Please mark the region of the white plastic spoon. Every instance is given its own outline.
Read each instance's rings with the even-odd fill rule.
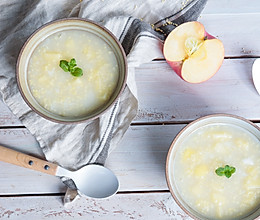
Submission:
[[[252,76],[255,87],[259,95],[260,95],[260,60],[259,58],[255,60],[252,67]]]
[[[110,196],[116,193],[119,187],[119,183],[117,178],[114,173],[110,170],[100,165],[90,164],[92,165],[87,165],[76,171],[70,171],[52,163],[33,157],[2,146],[0,146],[0,161],[1,161],[27,168],[46,173],[52,175],[62,177],[67,177],[71,178],[74,182],[79,192],[89,197],[96,198],[105,198]]]

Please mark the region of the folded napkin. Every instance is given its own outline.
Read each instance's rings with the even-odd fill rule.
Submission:
[[[162,56],[162,47],[163,41],[169,32],[181,23],[197,19],[207,0],[124,0],[119,1],[109,0],[88,0],[80,2],[73,0],[54,1],[50,0],[0,0],[0,61],[1,65],[0,78],[0,84],[3,100],[11,110],[37,139],[47,159],[71,170],[75,170],[89,163],[97,163],[104,164],[109,153],[115,148],[136,115],[138,106],[135,78],[135,67]],[[99,118],[89,123],[84,123],[69,125],[58,124],[44,119],[30,109],[23,100],[18,90],[15,77],[15,66],[19,51],[27,38],[40,26],[48,22],[65,17],[79,17],[94,20],[109,29],[120,41],[127,55],[128,67],[128,74],[127,85],[119,99],[108,111]],[[77,194],[69,189],[64,199],[68,202]]]

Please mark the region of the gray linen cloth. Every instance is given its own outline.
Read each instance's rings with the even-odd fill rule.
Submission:
[[[47,159],[71,170],[75,170],[89,163],[97,163],[104,164],[109,153],[115,148],[136,115],[138,106],[135,78],[135,67],[162,56],[162,49],[163,41],[169,32],[181,23],[197,19],[207,0],[124,0],[117,1],[111,0],[86,0],[81,2],[74,0],[0,0],[0,61],[1,65],[0,78],[0,86],[3,100],[11,110],[37,139]],[[19,51],[27,38],[40,26],[48,22],[65,17],[78,17],[91,19],[105,26],[119,39],[127,55],[128,67],[128,76],[127,85],[119,99],[105,114],[90,123],[84,123],[69,125],[58,124],[44,119],[30,109],[23,100],[18,90],[15,77],[15,66]],[[75,192],[69,190],[65,197],[67,202],[74,198]]]

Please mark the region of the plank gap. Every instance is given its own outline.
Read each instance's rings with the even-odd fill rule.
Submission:
[[[131,126],[145,126],[149,125],[147,126],[152,125],[150,126],[159,125],[157,126],[166,125],[174,125],[183,124],[187,124],[195,120],[189,120],[187,121],[165,121],[155,122],[157,121],[151,122],[135,122],[131,123]]]
[[[0,126],[0,129],[4,130],[5,129],[23,129],[27,127],[24,126]]]
[[[249,59],[256,58],[260,58],[260,56],[256,55],[246,55],[242,56],[226,56],[225,59]]]
[[[245,55],[241,56],[225,56],[224,59],[246,59],[251,58],[249,59],[254,58],[260,58],[260,56],[258,55]],[[165,61],[167,61],[163,58],[155,58],[157,59],[153,59],[152,62]]]
[[[168,193],[171,191],[167,190],[150,190],[148,191],[120,191],[116,193],[119,194],[145,194],[160,193]]]
[[[135,122],[131,123],[131,126],[154,126],[171,125],[179,125],[188,124],[192,122],[197,119],[190,119],[192,120],[180,121],[165,121],[155,122],[157,121],[151,122]],[[252,119],[251,120],[247,119],[249,121],[253,123],[260,123],[260,120],[256,120]],[[198,119],[203,117],[204,116],[197,118]]]
[[[44,196],[48,197],[61,196],[65,196],[65,193],[46,193],[40,194],[42,193],[39,193],[35,194],[21,194],[5,195],[0,195],[0,198],[4,198],[19,197],[33,197]],[[115,194],[144,194],[161,193],[168,193],[171,191],[167,190],[151,190],[147,191],[120,191]]]
[[[65,193],[43,193],[31,194],[27,193],[29,194],[14,194],[4,195],[0,195],[0,198],[4,198],[7,197],[5,198],[14,197],[31,197],[46,196],[65,196]]]

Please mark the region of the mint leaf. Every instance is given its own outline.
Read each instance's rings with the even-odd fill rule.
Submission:
[[[215,170],[215,173],[219,176],[223,176],[224,174],[224,168],[220,167],[219,168]]]
[[[71,70],[71,74],[76,77],[79,77],[83,75],[83,73],[82,69],[81,69],[77,67],[75,69],[74,68],[72,72]]]
[[[225,170],[225,176],[228,178],[230,178],[232,174],[231,173],[228,169],[226,172]]]
[[[65,60],[60,60],[60,64],[59,65],[65,72],[69,72],[69,65],[67,61]]]
[[[230,167],[230,170],[231,174],[235,173],[236,169],[235,167]]]
[[[75,58],[73,58],[69,61],[71,62],[69,63],[74,65],[75,64],[76,66],[76,62]]]
[[[66,72],[70,72],[73,76],[78,77],[82,76],[83,74],[83,72],[81,68],[77,67],[75,66],[77,66],[75,58],[72,58],[69,62],[65,60],[60,60],[60,64],[59,66]]]
[[[76,62],[75,58],[72,58],[69,63],[68,63],[71,70],[77,65]]]
[[[230,167],[229,165],[225,165],[224,169],[223,167],[219,167],[219,168],[215,170],[215,173],[220,176],[224,176],[224,175],[228,178],[230,178],[231,177],[234,172],[235,174],[236,168],[234,167]]]

